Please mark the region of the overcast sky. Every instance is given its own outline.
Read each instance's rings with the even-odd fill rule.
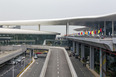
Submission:
[[[116,0],[0,0],[0,21],[11,20],[24,20],[41,19],[47,19],[58,18],[73,17],[84,16],[99,15],[112,13],[116,13]],[[60,32],[63,34],[65,33],[65,27],[49,27],[49,28],[45,26],[44,26],[40,28],[42,29],[40,30]],[[33,26],[25,27],[25,26],[21,28],[26,29],[33,29],[37,30],[38,29],[37,26],[31,27]],[[71,30],[70,29],[70,33],[73,33],[73,31]],[[76,28],[74,27],[70,27],[71,29]]]

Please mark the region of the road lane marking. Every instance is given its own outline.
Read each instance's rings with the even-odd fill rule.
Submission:
[[[57,74],[59,74],[59,71],[57,71]]]
[[[59,65],[60,64],[56,65],[59,66]]]
[[[59,68],[56,69],[59,70]]]
[[[14,68],[16,67],[14,66],[12,66],[12,67],[1,75],[2,76],[3,76],[7,73]]]
[[[16,76],[18,77],[22,77],[23,74],[28,70],[29,70],[29,69],[35,61],[35,59],[33,57],[32,60],[20,73]]]

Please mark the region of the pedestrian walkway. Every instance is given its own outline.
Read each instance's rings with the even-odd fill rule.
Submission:
[[[84,67],[82,63],[77,59],[74,57],[70,57],[71,60],[75,70],[78,76],[79,77],[96,77],[86,68],[88,67]]]

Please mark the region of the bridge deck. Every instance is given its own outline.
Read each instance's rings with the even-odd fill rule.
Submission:
[[[72,77],[71,74],[67,61],[65,55],[64,51],[61,49],[56,48],[52,48],[51,51],[50,60],[49,58],[48,67],[47,68],[45,77]]]

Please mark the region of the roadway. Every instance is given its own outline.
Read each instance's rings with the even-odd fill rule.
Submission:
[[[71,74],[67,61],[63,50],[62,49],[52,48],[51,49],[51,53],[47,68],[46,72],[45,77],[72,77]]]
[[[95,77],[89,70],[88,68],[83,66],[83,63],[74,57],[73,56],[69,58],[71,59],[71,60],[75,70],[78,76],[79,77]]]
[[[35,59],[35,61],[33,65],[24,73],[22,77],[39,77],[44,63],[45,59],[46,58],[37,58],[39,59]]]
[[[25,56],[27,57],[21,62],[23,63],[19,63],[15,65],[9,64],[2,64],[4,65],[0,67],[0,77],[13,77],[14,74],[14,76],[15,77],[23,70],[25,66],[27,66],[30,61],[31,63],[31,58],[29,56]],[[22,62],[25,61],[24,63]],[[13,72],[14,70],[14,73]]]
[[[10,51],[4,51],[4,53],[0,53],[0,64],[1,64],[13,58],[14,58],[19,55],[23,53],[24,51],[21,50],[23,49],[16,49],[18,50]]]

